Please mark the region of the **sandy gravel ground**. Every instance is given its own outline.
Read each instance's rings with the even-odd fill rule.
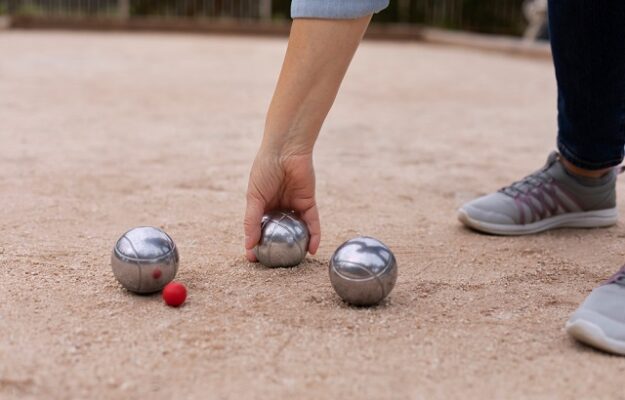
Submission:
[[[520,238],[493,237],[469,232],[457,223],[454,210],[464,201],[497,188],[541,166],[555,142],[555,85],[551,63],[413,43],[367,42],[361,47],[319,141],[316,156],[323,236],[320,252],[297,268],[272,270],[247,263],[242,256],[242,216],[248,168],[261,136],[264,116],[285,48],[286,40],[185,35],[6,32],[0,36],[0,398],[306,399],[553,398],[622,398],[623,360],[575,344],[564,335],[563,323],[588,292],[625,260],[623,225],[601,230],[567,230]],[[191,290],[187,305],[180,309],[164,307],[159,296],[133,296],[115,282],[108,261],[115,239],[129,227],[145,224],[160,226],[172,235],[182,252],[178,278]],[[336,245],[357,234],[375,235],[393,248],[401,268],[398,283],[389,300],[377,308],[357,309],[345,306],[331,290],[326,264]]]

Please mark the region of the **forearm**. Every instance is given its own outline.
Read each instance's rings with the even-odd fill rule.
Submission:
[[[345,73],[372,16],[369,15],[358,19],[346,20],[297,19],[293,23],[287,51],[276,89],[268,111],[262,147],[269,151],[290,154],[305,154],[311,152],[322,125],[333,103]]]

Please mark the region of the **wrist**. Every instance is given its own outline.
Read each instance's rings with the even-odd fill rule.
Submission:
[[[312,155],[315,143],[314,139],[308,138],[293,132],[277,133],[266,131],[262,141],[260,151],[266,154],[273,154],[280,157]]]

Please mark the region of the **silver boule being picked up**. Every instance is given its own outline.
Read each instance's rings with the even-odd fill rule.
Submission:
[[[305,222],[298,217],[295,213],[286,211],[272,211],[263,216],[261,224],[261,237],[259,242],[254,249],[254,253],[259,262],[268,267],[290,267],[298,265],[305,257],[308,247],[310,236]]]

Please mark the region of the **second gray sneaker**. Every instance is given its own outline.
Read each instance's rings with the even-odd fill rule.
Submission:
[[[602,285],[594,289],[566,323],[566,330],[569,335],[581,342],[599,349],[616,354],[625,355],[625,266]]]
[[[566,171],[560,160],[558,152],[552,152],[543,168],[515,183],[498,191],[466,203],[458,211],[458,219],[468,227],[487,233],[503,235],[520,235],[536,233],[550,229],[565,227],[587,228],[611,226],[617,222],[618,216],[616,205],[616,168],[602,177],[594,179],[575,176]]]

